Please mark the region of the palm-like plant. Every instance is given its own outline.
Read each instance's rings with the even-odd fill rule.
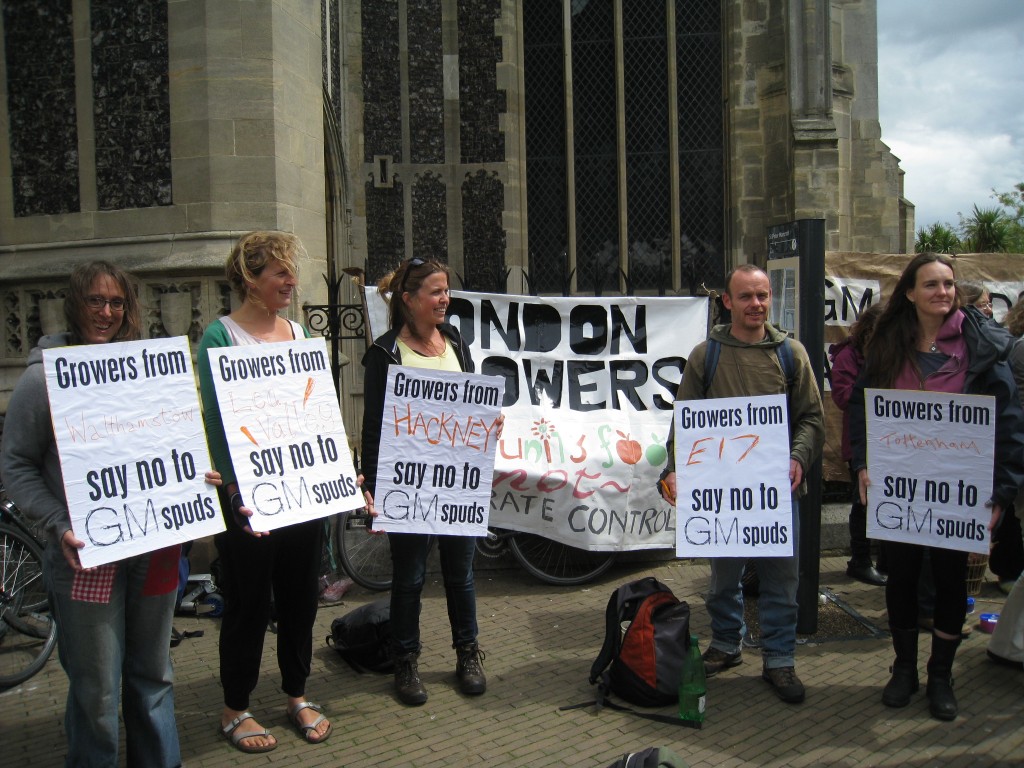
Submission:
[[[915,248],[917,253],[930,252],[953,254],[962,251],[960,240],[953,229],[948,225],[941,224],[936,222],[925,228],[918,230]]]
[[[970,251],[978,253],[989,252],[1005,252],[1009,249],[1011,238],[1010,221],[1003,210],[996,208],[979,209],[975,204],[972,216],[968,218],[961,217],[961,230],[965,244]]]

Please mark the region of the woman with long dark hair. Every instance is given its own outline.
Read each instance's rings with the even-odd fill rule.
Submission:
[[[175,721],[172,666],[169,652],[181,545],[175,545],[84,570],[78,552],[86,545],[73,532],[51,418],[42,350],[75,345],[96,345],[141,339],[142,333],[140,303],[135,280],[120,268],[102,260],[78,266],[71,275],[63,308],[69,331],[42,337],[29,355],[26,368],[10,399],[0,455],[0,469],[8,494],[31,521],[45,532],[44,575],[48,598],[57,624],[59,657],[69,681],[64,723],[68,741],[67,766],[119,764],[119,701],[123,715],[128,765],[169,767],[182,763]],[[205,479],[215,486],[221,482],[218,473],[208,472]]]
[[[864,372],[854,389],[850,404],[853,468],[857,473],[862,503],[870,483],[866,458],[867,447],[864,387],[988,395],[996,398],[995,459],[989,532],[997,525],[1003,510],[1012,504],[1024,477],[1024,413],[1018,400],[1016,386],[1005,360],[1014,338],[971,305],[962,309],[956,287],[954,261],[944,254],[922,253],[913,258],[904,270],[869,340]],[[958,711],[953,689],[952,667],[966,613],[967,553],[959,550],[885,541],[889,571],[885,600],[896,658],[881,700],[888,707],[905,707],[919,687],[917,663],[918,641],[918,578],[924,551],[928,551],[936,596],[927,692],[931,714],[939,720],[954,720]]]

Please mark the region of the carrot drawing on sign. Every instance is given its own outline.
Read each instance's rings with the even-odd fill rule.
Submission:
[[[307,381],[303,402],[303,408],[304,408],[313,390],[314,386],[314,380],[310,377]]]
[[[247,427],[243,426],[239,428],[241,431],[253,444],[258,446],[258,443],[251,433]]]

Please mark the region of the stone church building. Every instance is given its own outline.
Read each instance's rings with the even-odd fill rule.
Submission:
[[[477,291],[553,294],[692,293],[719,287],[733,265],[766,258],[766,228],[797,219],[824,218],[827,250],[891,253],[913,250],[913,207],[902,199],[899,163],[882,141],[878,117],[876,0],[31,0],[0,0],[0,305],[0,413],[39,334],[58,330],[65,278],[76,263],[104,257],[126,267],[141,280],[149,337],[187,334],[196,345],[207,322],[230,309],[231,297],[221,272],[232,242],[244,231],[273,228],[296,232],[306,247],[294,317],[322,329],[325,322],[312,306],[355,304],[359,297],[350,272],[363,270],[371,283],[405,257],[436,257],[451,264],[454,287]],[[341,351],[357,361],[363,346],[359,327],[342,318]],[[361,385],[358,364],[341,368],[341,388],[357,399]],[[346,397],[346,421],[357,435],[359,404]]]

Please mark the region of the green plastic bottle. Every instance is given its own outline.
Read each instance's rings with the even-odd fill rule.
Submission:
[[[705,718],[706,708],[706,677],[697,637],[691,634],[689,649],[682,666],[679,684],[679,706],[680,718],[699,729]]]

